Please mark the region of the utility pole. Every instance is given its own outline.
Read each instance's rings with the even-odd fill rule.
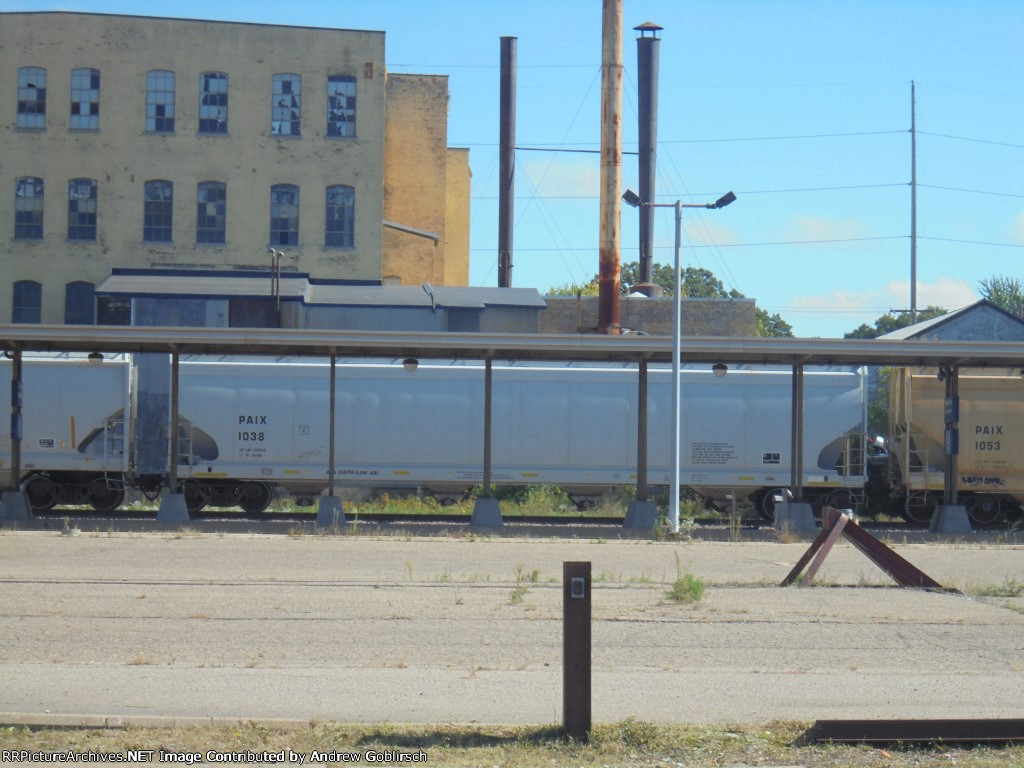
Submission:
[[[912,163],[911,174],[911,239],[910,296],[910,310],[911,324],[915,324],[917,320],[917,188],[916,161],[916,103],[915,84],[912,80],[911,85],[911,159]]]
[[[599,307],[598,334],[618,334],[620,327],[620,263],[621,173],[623,54],[622,48],[623,32],[623,0],[603,0],[602,45],[602,88],[601,163]]]

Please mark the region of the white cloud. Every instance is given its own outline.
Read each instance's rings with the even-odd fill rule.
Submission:
[[[953,310],[972,304],[980,298],[976,290],[964,279],[949,277],[940,277],[937,281],[930,283],[918,282],[917,295],[917,305],[920,310],[928,306],[938,306]],[[892,280],[885,287],[885,292],[892,307],[904,307],[909,305],[909,280]]]
[[[737,232],[720,221],[710,217],[704,217],[698,218],[692,215],[688,218],[684,218],[684,231],[683,236],[684,248],[688,245],[729,245],[738,244],[742,242]],[[674,234],[669,243],[674,243]]]
[[[517,171],[516,187],[518,196],[536,194],[542,197],[575,196],[591,196],[596,199],[600,193],[600,174],[599,161],[595,158],[582,156],[532,160],[517,164]]]
[[[1024,211],[1022,211],[1014,217],[1011,237],[1015,242],[1024,244]]]
[[[867,224],[861,220],[854,218],[841,219],[821,216],[822,217],[795,217],[788,224],[786,228],[786,239],[800,241],[850,240],[872,236]]]

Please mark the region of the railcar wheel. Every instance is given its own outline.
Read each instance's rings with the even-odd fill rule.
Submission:
[[[823,502],[823,506],[827,506],[841,510],[849,510],[853,511],[854,507],[854,502],[852,494],[849,490],[842,489],[831,492],[825,498]]]
[[[930,525],[937,503],[935,495],[928,491],[918,491],[908,495],[903,510],[902,515],[907,522],[917,525]]]
[[[190,515],[201,511],[209,504],[211,496],[209,488],[203,485],[197,480],[192,479],[185,481],[182,485],[182,492],[184,496],[187,509]]]
[[[59,496],[59,490],[50,477],[39,475],[32,478],[25,486],[24,490],[33,511],[42,512],[52,509],[57,503]]]
[[[780,496],[785,497],[785,490],[781,488],[771,488],[761,492],[756,501],[756,508],[761,517],[770,522],[775,523],[775,497]]]
[[[972,523],[981,526],[991,525],[1000,521],[1003,516],[1000,498],[993,494],[980,494],[971,498],[968,507],[968,515]]]
[[[114,487],[105,478],[96,478],[89,483],[86,488],[86,497],[89,503],[96,511],[106,513],[116,510],[124,501],[124,492],[122,488]]]
[[[254,482],[242,483],[240,494],[238,500],[238,504],[245,513],[255,514],[262,512],[268,507],[272,498],[272,493],[270,487],[264,483]]]

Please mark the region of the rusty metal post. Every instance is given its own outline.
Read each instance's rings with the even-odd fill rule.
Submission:
[[[517,37],[501,37],[500,90],[499,218],[498,223],[498,287],[512,287],[512,277],[513,225],[514,221],[516,84]]]
[[[648,22],[634,28],[640,35],[637,40],[638,74],[638,133],[639,167],[639,195],[642,201],[654,202],[656,191],[656,158],[660,33],[662,27]],[[639,210],[639,289],[649,295],[658,295],[652,282],[654,226],[654,208],[640,205]]]
[[[600,242],[599,303],[598,333],[618,334],[620,326],[620,251],[622,109],[623,55],[622,51],[623,29],[623,0],[603,0],[602,49],[602,86]]]
[[[582,742],[589,741],[592,722],[591,695],[591,562],[563,562],[563,730],[566,737]]]
[[[946,368],[944,380],[945,386],[944,420],[945,424],[944,449],[944,484],[943,505],[959,505],[958,498],[959,406],[959,387],[958,366],[953,365]]]

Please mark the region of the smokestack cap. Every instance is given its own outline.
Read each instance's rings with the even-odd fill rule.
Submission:
[[[634,30],[640,32],[640,37],[645,37],[647,33],[650,33],[652,37],[656,38],[660,37],[658,33],[664,29],[663,27],[652,22],[649,21],[635,27]]]

